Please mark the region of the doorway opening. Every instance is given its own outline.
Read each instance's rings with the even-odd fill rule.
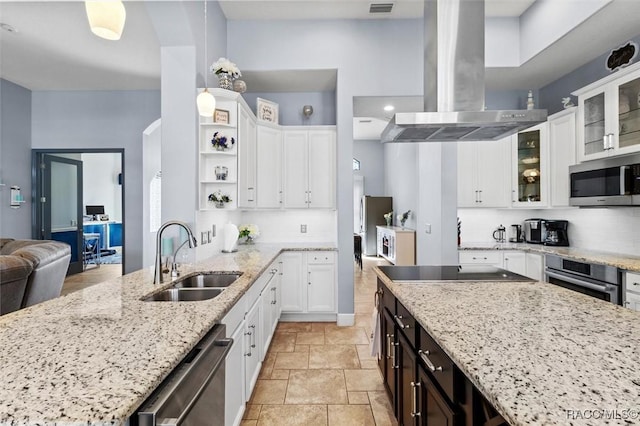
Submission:
[[[38,201],[32,206],[32,238],[61,241],[71,245],[71,259],[62,294],[68,293],[67,280],[73,284],[73,289],[77,289],[123,275],[125,259],[125,220],[124,149],[33,149],[32,156],[33,199]]]

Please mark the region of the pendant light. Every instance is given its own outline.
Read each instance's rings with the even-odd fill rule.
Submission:
[[[204,73],[205,89],[197,97],[197,107],[200,116],[208,117],[212,117],[215,109],[216,103],[214,96],[208,92],[207,83],[208,78],[207,63],[208,65],[207,56],[207,0],[205,0],[204,3],[204,56],[204,60],[205,64],[204,69]]]
[[[122,34],[126,18],[126,11],[122,1],[116,0],[111,1],[85,1],[85,7],[91,30],[95,35],[108,40],[119,40]]]

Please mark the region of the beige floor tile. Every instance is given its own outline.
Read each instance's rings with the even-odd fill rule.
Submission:
[[[366,426],[376,426],[371,409],[368,405],[328,405],[328,425],[331,426],[357,425]]]
[[[264,407],[259,418],[258,425],[263,426],[326,426],[327,424],[327,409],[326,405],[284,405],[280,406],[274,405]]]
[[[334,324],[336,323],[320,322],[310,324],[312,325],[311,332],[324,332],[327,324]]]
[[[276,360],[274,365],[274,369],[305,369],[309,368],[309,354],[304,352],[282,352],[277,354]]]
[[[285,395],[287,390],[287,380],[262,380],[258,379],[250,401],[251,404],[284,404]]]
[[[284,404],[347,404],[348,402],[343,370],[290,370],[289,383]]]
[[[343,327],[339,329],[326,330],[325,335],[326,344],[368,344],[369,340],[363,328],[359,327]]]
[[[309,345],[295,345],[294,352],[306,352],[308,353],[310,348]]]
[[[295,347],[296,333],[279,333],[275,334],[272,340],[269,351],[272,352],[293,352]]]
[[[312,323],[298,322],[280,322],[277,327],[277,332],[282,333],[290,333],[307,332],[311,332]]]
[[[289,370],[287,369],[274,369],[272,373],[270,378],[274,380],[288,380],[289,376]]]
[[[276,353],[268,352],[263,363],[259,376],[262,379],[266,379],[270,378],[272,372],[276,357]]]
[[[301,332],[297,333],[296,344],[297,345],[303,344],[308,345],[322,345],[326,342],[324,340],[325,335],[324,331],[320,332]]]
[[[372,356],[371,355],[371,349],[370,345],[356,345],[356,347],[358,354],[359,358],[361,361],[368,360],[376,360],[376,357]]]
[[[344,370],[347,388],[350,391],[380,391],[384,390],[382,377],[377,369],[362,369],[358,370]]]
[[[369,404],[369,400],[367,392],[364,392],[356,391],[354,392],[348,392],[348,400],[350,405],[357,404]]]
[[[393,409],[389,400],[388,394],[384,391],[376,391],[374,392],[368,392],[371,409],[377,426],[397,426],[397,422],[393,413]]]
[[[242,420],[240,424],[240,426],[256,426],[257,424],[257,420]]]
[[[360,363],[360,368],[363,369],[377,369],[379,368],[377,360],[373,359],[368,359],[366,360],[361,360]]]
[[[243,420],[257,420],[259,416],[260,412],[262,406],[260,405],[251,404],[247,404],[245,411],[243,415]]]
[[[310,345],[309,362],[309,369],[343,369],[347,368],[351,369],[360,367],[358,356],[354,345]]]

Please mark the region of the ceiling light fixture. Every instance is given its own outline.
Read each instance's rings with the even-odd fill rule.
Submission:
[[[114,41],[120,39],[125,24],[126,16],[126,11],[122,1],[115,0],[113,1],[85,1],[85,7],[91,30],[95,35],[105,39]]]
[[[213,117],[216,105],[215,97],[208,91],[208,86],[207,82],[208,78],[208,74],[207,63],[208,65],[207,54],[207,0],[205,0],[204,3],[204,73],[203,75],[205,84],[205,89],[197,97],[197,106],[199,115],[205,117]]]
[[[396,108],[392,105],[385,105],[383,109],[388,112],[391,111],[392,111]]]

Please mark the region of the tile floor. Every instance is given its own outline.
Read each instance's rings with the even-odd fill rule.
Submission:
[[[296,425],[309,425],[347,426],[352,425],[376,426],[396,425],[389,399],[384,390],[382,380],[375,358],[370,356],[369,340],[376,282],[372,267],[378,264],[386,264],[385,260],[363,257],[363,271],[356,267],[355,278],[355,325],[351,327],[339,327],[334,323],[279,323],[264,362],[257,383],[246,409],[241,426]]]
[[[62,288],[61,295],[65,295],[75,291],[80,290],[111,279],[122,276],[122,264],[102,264],[99,268],[94,266],[89,267],[86,271],[66,277]]]

